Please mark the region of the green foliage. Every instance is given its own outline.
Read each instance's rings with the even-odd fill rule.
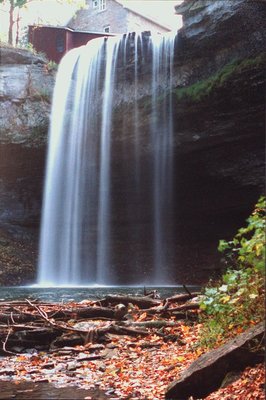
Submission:
[[[219,243],[218,250],[224,253],[226,257],[230,262],[243,268],[247,267],[251,267],[263,273],[265,265],[265,197],[261,197],[258,202],[254,211],[251,216],[247,219],[248,225],[240,229],[232,241],[221,240]]]
[[[17,47],[20,49],[26,50],[25,49],[34,55],[35,55],[41,58],[46,62],[47,60],[46,67],[47,71],[52,71],[50,70],[56,69],[57,64],[55,62],[51,61],[48,62],[47,59],[47,57],[45,53],[40,51],[37,51],[31,43],[27,42],[28,43],[25,43],[20,46]]]
[[[256,66],[265,64],[266,60],[265,54],[261,54],[256,57],[251,59],[239,60],[235,60],[225,65],[222,69],[212,76],[204,80],[195,83],[187,87],[177,88],[174,93],[178,100],[191,100],[197,102],[201,100],[205,97],[210,95],[214,90],[221,87],[233,76]]]
[[[36,51],[33,45],[31,44],[33,43],[28,43],[30,42],[26,43],[25,48],[26,49],[31,52],[31,53],[36,54]]]
[[[216,285],[210,285],[205,289],[201,304],[202,314],[201,321],[203,325],[201,335],[201,345],[211,348],[228,337],[240,332],[253,324],[263,320],[264,316],[264,296],[265,292],[264,285],[265,253],[265,212],[266,204],[265,197],[261,197],[256,205],[255,209],[251,216],[247,219],[247,226],[240,229],[232,241],[221,240],[218,249],[225,254],[230,266],[220,280]]]
[[[51,60],[46,64],[46,68],[48,72],[57,71],[58,67],[58,64],[55,62]]]
[[[18,7],[20,8],[24,6],[27,2],[29,0],[0,0],[0,3],[10,3],[10,5],[14,8]]]

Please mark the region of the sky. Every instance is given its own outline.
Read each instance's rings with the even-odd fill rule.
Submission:
[[[183,2],[182,1],[176,0],[118,0],[123,4],[140,12],[144,13],[149,16],[156,18],[156,20],[169,26],[176,30],[177,28],[177,24],[181,24],[181,18],[175,14],[174,6],[178,4]]]
[[[51,0],[32,0],[25,9],[24,7],[20,10],[21,22],[21,26],[26,26],[33,23],[39,23],[55,25],[65,25],[74,13],[80,3],[85,0],[70,0],[72,2]],[[121,3],[146,15],[154,18],[158,21],[176,30],[177,28],[181,27],[181,17],[175,15],[174,6],[182,2],[184,0],[119,0]],[[0,39],[5,40],[8,28],[8,8],[2,2],[0,5]]]

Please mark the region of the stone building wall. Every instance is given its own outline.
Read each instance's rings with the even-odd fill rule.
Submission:
[[[69,22],[68,26],[73,29],[80,30],[84,30],[98,32],[104,32],[105,28],[109,27],[111,33],[124,33],[128,32],[152,30],[161,33],[169,31],[152,21],[145,18],[138,14],[133,12],[116,1],[114,0],[108,0],[106,4],[106,9],[102,11],[93,7],[94,0],[87,0],[87,9],[79,10],[74,18]]]

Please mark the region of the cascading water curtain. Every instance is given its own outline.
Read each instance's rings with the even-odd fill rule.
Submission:
[[[141,188],[142,172],[140,145],[142,132],[139,106],[141,79],[139,72],[145,60],[145,51],[147,58],[151,58],[150,82],[148,84],[151,97],[152,109],[148,140],[151,151],[152,169],[151,177],[152,237],[151,261],[154,265],[152,274],[149,278],[150,283],[163,283],[163,267],[167,263],[166,238],[170,234],[166,232],[164,212],[165,207],[171,207],[171,196],[173,173],[172,147],[173,135],[171,95],[173,64],[174,37],[150,36],[145,50],[142,34],[92,40],[87,45],[69,52],[63,59],[59,67],[55,86],[51,118],[41,229],[38,277],[38,283],[42,285],[107,285],[116,281],[116,266],[112,254],[116,252],[114,215],[116,193],[114,181],[119,181],[119,176],[114,179],[112,170],[114,162],[113,143],[116,139],[116,132],[113,126],[113,115],[121,72],[121,68],[127,70],[128,52],[134,53],[132,86],[134,95],[128,101],[132,103],[131,112],[132,125],[130,129],[133,140],[134,168],[129,170],[134,176],[133,185],[136,217],[143,218],[139,206],[144,197]],[[137,244],[139,232],[137,227],[131,221],[127,228]],[[124,115],[124,123],[126,124],[128,117]],[[138,251],[133,255],[138,260]]]

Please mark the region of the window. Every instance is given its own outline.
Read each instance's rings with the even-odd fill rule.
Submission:
[[[102,11],[106,9],[106,0],[99,0],[99,10]]]
[[[65,49],[65,46],[64,35],[60,33],[56,37],[56,51],[60,53],[63,53]]]
[[[106,8],[106,4],[107,4],[106,0],[93,0],[92,3],[93,9],[98,9],[100,11],[104,11]]]
[[[110,25],[106,26],[104,26],[104,32],[109,33],[110,31]]]

